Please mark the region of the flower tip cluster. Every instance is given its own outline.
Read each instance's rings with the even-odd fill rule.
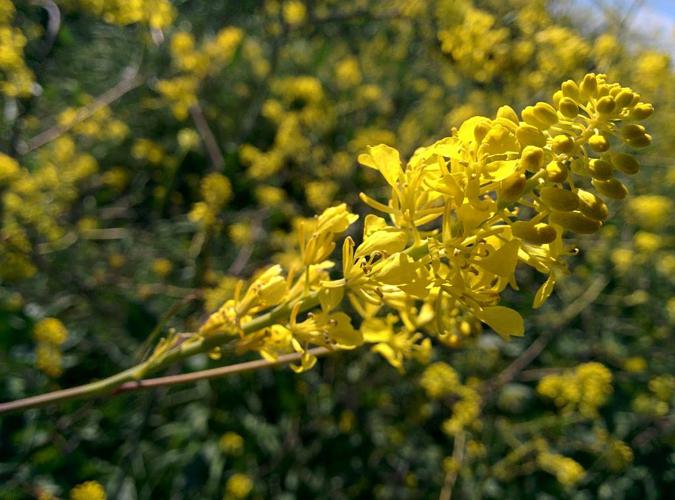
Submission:
[[[487,326],[504,338],[525,333],[524,320],[517,311],[499,304],[501,294],[508,286],[517,290],[516,268],[527,264],[547,277],[535,296],[534,307],[539,307],[551,293],[557,280],[567,273],[565,258],[577,252],[563,237],[567,231],[579,234],[597,233],[610,214],[604,198],[623,199],[628,191],[618,176],[635,174],[640,166],[631,151],[647,145],[652,139],[639,122],[650,116],[652,108],[632,90],[607,81],[604,75],[588,74],[580,82],[566,81],[553,97],[553,104],[540,102],[526,108],[519,114],[503,105],[493,118],[478,116],[466,120],[452,135],[416,151],[406,164],[397,150],[383,144],[371,147],[357,158],[361,164],[380,173],[386,184],[387,199],[381,201],[361,192],[361,200],[378,213],[365,216],[360,244],[348,235],[342,243],[341,275],[336,276],[331,258],[340,236],[359,219],[342,204],[328,208],[315,218],[299,220],[295,225],[299,256],[291,261],[286,275],[278,265],[256,276],[245,292],[226,302],[201,328],[201,335],[227,330],[240,336],[239,349],[256,350],[269,359],[285,352],[302,352],[301,369],[308,369],[316,360],[308,352],[311,345],[345,349],[368,343],[400,370],[405,359],[424,358],[432,338],[453,348]],[[281,321],[250,332],[253,317],[269,309],[288,312]],[[351,318],[342,309],[347,307],[355,313]]]

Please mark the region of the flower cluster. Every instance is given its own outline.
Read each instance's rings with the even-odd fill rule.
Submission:
[[[107,496],[103,487],[98,481],[87,481],[74,487],[70,492],[70,500],[106,500]]]
[[[12,24],[16,8],[10,0],[0,0],[0,93],[10,97],[26,97],[31,95],[33,91],[34,77],[32,72],[27,66],[24,59],[24,49],[28,40],[23,32]]]
[[[541,379],[537,387],[537,393],[554,400],[555,404],[566,412],[578,411],[583,416],[592,417],[597,415],[598,408],[604,405],[612,391],[612,373],[603,365],[596,362],[590,362],[578,366],[573,370],[560,374],[548,375]]]
[[[198,48],[191,33],[179,31],[172,36],[170,46],[172,65],[178,73],[175,77],[158,81],[155,88],[169,104],[175,117],[182,121],[187,118],[190,107],[197,103],[197,94],[202,80],[231,61],[243,37],[243,33],[241,29],[234,27],[226,27],[219,31],[214,37],[203,42]]]
[[[78,8],[102,18],[106,22],[113,24],[124,25],[139,23],[145,24],[151,28],[160,29],[170,26],[176,15],[175,10],[170,0],[67,0],[66,5],[71,8]]]
[[[39,250],[43,252],[72,243],[76,236],[72,233],[68,239],[63,219],[64,215],[77,198],[81,185],[98,171],[98,163],[92,155],[78,151],[73,136],[64,135],[38,153],[38,166],[32,169],[23,168],[13,159],[0,153],[0,236],[5,243],[0,248],[0,279],[16,280],[32,276],[35,272],[34,253],[38,250],[37,245],[42,244]]]
[[[473,383],[462,384],[456,371],[450,366],[442,362],[436,362],[425,368],[420,380],[420,384],[430,398],[447,400],[450,404],[452,411],[452,416],[444,421],[442,425],[443,432],[453,437],[464,430],[480,426],[479,419],[481,408],[481,399],[478,389],[477,384]]]
[[[52,377],[58,377],[62,372],[62,358],[61,347],[66,341],[68,337],[68,331],[61,321],[56,318],[48,317],[37,322],[34,327],[33,336],[37,343],[36,350],[36,366],[46,374]]]
[[[585,471],[579,463],[568,457],[556,453],[548,452],[542,452],[537,457],[537,465],[543,470],[553,474],[560,483],[565,486],[571,486],[579,482],[585,476]]]
[[[358,219],[344,204],[329,208],[316,218],[297,224],[299,258],[289,262],[287,274],[277,264],[257,276],[242,294],[242,287],[200,328],[199,335],[234,336],[240,350],[258,350],[265,358],[292,351],[301,352],[303,370],[315,364],[308,347],[351,348],[369,342],[395,366],[428,349],[429,337],[454,347],[465,337],[481,332],[483,323],[505,337],[524,334],[523,318],[514,310],[499,304],[501,294],[508,286],[517,290],[516,269],[519,264],[527,264],[548,277],[535,296],[534,307],[539,307],[550,294],[556,281],[566,273],[565,257],[574,253],[574,247],[563,240],[564,231],[586,234],[598,231],[610,212],[602,196],[618,199],[625,197],[627,188],[615,177],[618,173],[633,174],[639,169],[636,159],[609,141],[613,137],[628,147],[645,147],[652,139],[637,122],[649,117],[653,108],[630,89],[608,83],[603,75],[588,74],[580,82],[566,81],[553,98],[553,104],[542,102],[526,107],[519,116],[509,106],[500,107],[495,118],[475,117],[464,122],[451,136],[417,150],[405,165],[396,150],[382,144],[359,156],[359,163],[380,173],[386,182],[389,198],[382,202],[362,192],[361,198],[367,205],[389,218],[369,213],[364,220],[362,241],[358,246],[350,235],[342,243],[341,275],[333,275],[334,262],[329,260],[340,236]],[[602,403],[591,390],[582,403],[592,409]],[[351,317],[339,310],[348,307],[360,317],[360,325],[353,325]],[[601,377],[588,364],[591,382]],[[258,321],[263,312],[268,311],[264,325]],[[301,313],[311,311],[303,320]]]

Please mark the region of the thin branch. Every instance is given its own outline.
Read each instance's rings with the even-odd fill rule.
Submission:
[[[453,468],[447,471],[444,479],[444,483],[439,496],[439,500],[451,500],[452,496],[452,492],[464,459],[464,452],[466,435],[464,431],[460,431],[455,437],[453,448],[453,457],[454,461]]]
[[[486,384],[486,393],[492,393],[497,389],[513,380],[543,352],[557,331],[568,323],[582,312],[590,304],[594,302],[607,285],[607,280],[603,277],[599,277],[575,300],[571,303],[559,314],[552,320],[546,318],[546,324],[541,325],[547,328],[542,334],[505,369],[490,383]]]
[[[112,396],[124,393],[156,387],[165,387],[221,377],[229,375],[251,371],[268,367],[283,365],[299,360],[302,356],[301,352],[279,356],[275,361],[259,360],[240,363],[223,367],[184,374],[167,376],[136,381],[127,382],[117,385],[115,382],[128,379],[130,371],[135,371],[137,367],[120,373],[113,377],[103,380],[104,384],[97,382],[76,387],[52,392],[0,404],[0,414],[45,406],[69,400],[77,399],[95,394]],[[306,351],[311,354],[318,357],[333,351],[320,347]],[[100,388],[96,386],[100,384]]]
[[[99,96],[87,105],[79,109],[74,120],[66,124],[57,124],[38,134],[24,143],[18,144],[18,154],[25,155],[51,142],[70,130],[75,126],[94,115],[100,109],[109,105],[123,96],[132,90],[140,86],[144,83],[144,79],[138,75],[138,68],[127,68],[121,80],[114,86]]]
[[[303,354],[300,353],[293,353],[280,356],[275,360],[270,360],[262,359],[211,369],[184,374],[172,375],[124,383],[111,393],[115,395],[128,392],[157,387],[165,387],[189,383],[202,380],[207,380],[235,374],[242,373],[268,367],[283,365],[299,360]],[[334,351],[321,347],[308,350],[307,353],[317,357],[323,356]]]
[[[209,126],[203,111],[199,103],[198,102],[189,108],[190,114],[194,122],[196,128],[201,138],[211,162],[213,169],[217,171],[222,169],[224,165],[224,157],[219,147],[215,136]]]
[[[35,77],[35,85],[39,84],[45,70],[47,60],[53,48],[61,27],[61,13],[57,4],[52,0],[34,0],[30,4],[42,7],[47,14],[47,25],[43,43],[38,52],[33,70]],[[25,119],[32,109],[35,104],[37,96],[37,92],[32,92],[30,97],[24,101],[24,106],[22,111],[15,119],[12,127],[9,145],[9,152],[11,156],[16,157],[18,152],[22,127]]]

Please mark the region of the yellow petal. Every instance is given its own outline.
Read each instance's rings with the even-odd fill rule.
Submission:
[[[482,309],[477,316],[484,323],[490,326],[494,331],[503,336],[507,336],[511,335],[520,336],[524,335],[524,321],[521,315],[516,311],[510,308],[502,306],[492,306]]]
[[[551,294],[553,290],[555,284],[555,280],[551,274],[538,290],[535,295],[533,303],[533,308],[536,309],[540,307],[548,298]]]
[[[489,255],[478,262],[479,266],[496,275],[508,278],[514,273],[518,260],[518,252],[520,245],[517,240],[512,240],[505,244],[497,250],[491,251]]]
[[[362,165],[379,170],[385,179],[391,186],[395,186],[402,173],[400,157],[399,152],[395,149],[383,144],[371,147],[370,146],[368,155],[363,154],[358,156],[358,160]]]
[[[376,231],[366,238],[360,246],[356,250],[355,257],[360,258],[378,251],[388,255],[400,252],[404,249],[408,239],[405,231],[392,228]]]

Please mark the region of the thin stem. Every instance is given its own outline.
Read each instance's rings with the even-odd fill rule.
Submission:
[[[70,129],[94,115],[98,110],[112,103],[144,83],[144,79],[138,75],[138,68],[126,68],[121,80],[114,86],[99,96],[93,101],[87,105],[79,109],[74,119],[70,122],[66,124],[57,124],[40,133],[26,142],[18,145],[17,147],[19,155],[25,155],[51,142],[70,130]]]
[[[277,361],[261,361],[223,367],[221,372],[210,370],[195,373],[155,379],[149,385],[141,380],[146,374],[156,372],[173,363],[210,350],[223,344],[231,336],[231,332],[221,332],[198,338],[197,340],[180,344],[171,349],[158,359],[151,359],[107,378],[92,383],[0,404],[0,414],[32,408],[36,408],[65,401],[110,393],[125,392],[146,387],[155,387],[164,383],[172,385],[201,379],[204,374],[207,379],[221,375],[292,362],[300,358],[301,354],[291,354],[279,357]],[[241,327],[244,334],[255,332],[276,323],[289,315],[294,303],[280,306],[253,319]],[[319,302],[317,292],[312,292],[302,299],[300,311],[304,312],[317,306]],[[118,389],[129,382],[124,389]],[[312,354],[317,355],[314,350]]]
[[[111,395],[156,387],[165,387],[193,382],[201,380],[207,380],[224,376],[252,371],[263,368],[277,366],[287,364],[301,359],[302,353],[293,353],[280,356],[274,360],[260,359],[212,369],[198,371],[190,373],[160,377],[128,382],[124,383],[116,388]],[[317,357],[325,355],[334,351],[322,347],[318,347],[306,351],[310,354]]]
[[[218,142],[209,125],[202,108],[198,102],[189,108],[189,112],[192,119],[205,147],[214,171],[220,171],[224,166],[224,157],[218,145]]]

